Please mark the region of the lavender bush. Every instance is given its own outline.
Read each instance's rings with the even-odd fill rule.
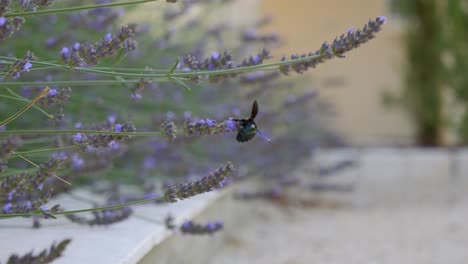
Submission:
[[[158,5],[147,3],[160,15],[157,21],[120,24],[127,13],[140,4],[156,0],[131,1],[115,3],[104,0],[89,1],[81,0],[65,3],[49,1],[20,1],[0,0],[0,126],[0,219],[15,217],[32,217],[37,227],[39,218],[49,219],[64,216],[75,223],[89,225],[106,225],[127,219],[132,212],[129,206],[149,202],[174,202],[221,187],[233,181],[245,179],[260,172],[278,181],[285,181],[289,172],[318,145],[343,143],[323,125],[324,109],[316,98],[316,91],[291,84],[292,77],[333,58],[343,58],[345,53],[372,39],[385,22],[384,16],[372,19],[360,29],[352,28],[331,42],[325,42],[314,51],[306,54],[295,54],[274,60],[268,50],[280,44],[279,35],[259,32],[268,19],[253,20],[249,27],[236,26],[223,19],[197,16],[209,10],[227,9],[232,1],[223,0],[173,1]],[[107,180],[114,182],[108,189],[109,203],[92,208],[69,211],[66,204],[48,206],[54,196]],[[190,222],[180,228],[185,233],[213,233],[223,227],[219,222],[201,225]],[[241,120],[249,118],[253,100],[258,100],[259,110],[254,131]],[[142,189],[139,197],[128,197],[119,192],[119,185],[134,185]],[[253,139],[243,143],[236,142],[236,133],[252,133]],[[91,218],[80,215],[92,212]]]

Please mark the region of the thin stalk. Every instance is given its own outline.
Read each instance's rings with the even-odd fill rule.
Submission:
[[[0,131],[0,136],[5,135],[27,135],[31,134],[40,135],[45,135],[68,134],[75,134],[79,133],[84,134],[94,134],[113,135],[117,135],[140,136],[157,136],[161,134],[161,131],[147,132],[117,132],[113,131],[93,130],[8,130],[6,131]]]
[[[131,5],[140,4],[150,2],[154,2],[158,0],[136,0],[134,1],[123,2],[117,3],[113,3],[93,5],[86,5],[74,7],[60,8],[52,9],[48,9],[30,12],[22,12],[5,14],[4,17],[28,16],[37,15],[57,13],[61,13],[78,11],[85,10],[101,8],[106,8],[111,7]]]
[[[8,98],[14,100],[28,102],[30,102],[30,100],[23,97],[16,93],[12,90],[8,88],[6,88],[7,91],[15,97],[11,97],[6,95],[0,95],[0,97]],[[53,118],[54,116],[48,113],[40,107],[36,105],[33,105],[33,109],[34,108],[39,111],[45,115],[49,118]]]
[[[37,168],[39,168],[39,165],[36,164],[29,159],[22,155],[17,153],[13,153],[13,155],[15,155],[19,157],[32,165]],[[54,174],[52,176],[61,181],[65,183],[65,184],[72,185],[71,183],[58,176]]]
[[[36,164],[27,158],[22,155],[17,153],[13,153],[15,156],[15,154],[20,158],[24,160],[30,164],[37,168],[39,168],[39,165]]]
[[[58,86],[95,86],[97,89],[99,86],[120,85],[126,83],[132,84],[140,82],[140,79],[126,80],[120,80],[111,79],[107,80],[84,80],[62,81],[44,81],[22,82],[3,82],[0,84],[7,86],[15,86],[13,87],[22,86],[40,86],[44,85],[51,86],[57,85]],[[160,79],[152,79],[153,81],[162,83],[163,82],[169,82],[168,78],[162,78]],[[2,88],[4,87],[0,87],[0,89]]]
[[[134,205],[147,203],[164,200],[164,196],[158,196],[160,197],[156,197],[148,199],[139,200],[108,206],[93,208],[74,210],[68,211],[64,211],[53,214],[55,215],[68,215],[80,213],[99,211],[106,210],[112,210]],[[36,215],[41,215],[42,211],[38,210],[38,211],[30,213],[16,214],[0,214],[0,219],[12,218],[17,217],[30,217]]]
[[[29,102],[29,100],[27,99],[23,99],[11,96],[5,95],[0,95],[0,98],[5,98],[13,100],[25,102]],[[53,118],[53,116],[44,111],[44,110],[36,105],[35,105],[32,107],[39,111],[45,115],[49,118]]]
[[[126,77],[145,78],[161,78],[167,80],[171,78],[186,78],[196,76],[211,76],[229,74],[236,74],[264,70],[274,70],[283,65],[290,65],[315,59],[320,58],[322,54],[315,54],[313,55],[307,56],[299,58],[256,65],[228,69],[216,70],[192,71],[185,72],[179,70],[169,74],[170,70],[169,68],[165,73],[157,73],[153,74],[149,73],[137,73],[119,72],[114,70],[108,71],[90,67],[86,68],[82,67],[78,67],[73,69],[83,72],[88,72],[102,75]],[[51,66],[61,66],[62,68],[71,69],[70,67],[58,64],[35,61],[31,61],[31,63],[38,63]],[[145,72],[144,67],[140,71]],[[0,56],[0,58],[6,58],[1,56]]]
[[[26,151],[20,152],[16,152],[11,155],[22,155],[33,154],[47,152],[51,152],[64,150],[77,148],[77,146],[72,145],[74,146],[59,147],[55,148],[41,149]]]
[[[49,87],[45,87],[41,92],[39,95],[38,95],[26,105],[26,106],[19,110],[19,111],[8,118],[1,122],[0,121],[0,126],[7,124],[14,120],[25,112],[35,104],[35,103],[49,92]]]

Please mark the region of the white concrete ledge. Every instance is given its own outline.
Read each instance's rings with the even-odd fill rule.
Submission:
[[[175,223],[179,225],[182,221],[192,219],[222,195],[221,192],[211,192],[172,204],[154,206],[154,204],[134,206],[134,214],[127,220],[108,226],[96,226],[92,227],[80,225],[73,223],[61,216],[54,220],[47,220],[41,221],[43,225],[40,229],[32,229],[32,219],[19,218],[0,220],[0,241],[2,241],[0,248],[0,261],[5,262],[12,253],[23,255],[33,250],[36,254],[44,249],[48,249],[54,241],[58,242],[66,238],[72,239],[63,256],[53,263],[66,264],[101,263],[136,263],[141,259],[154,247],[162,241],[171,236],[172,232],[166,229],[164,225],[164,219],[170,212],[175,218]],[[70,210],[94,207],[92,202],[85,202],[64,194],[51,204],[59,203]],[[104,198],[85,190],[78,190],[75,194],[93,201],[102,201]]]

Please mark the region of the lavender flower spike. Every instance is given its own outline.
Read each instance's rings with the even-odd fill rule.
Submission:
[[[61,256],[63,252],[71,241],[70,239],[65,239],[57,244],[53,244],[48,252],[46,249],[42,251],[36,255],[33,255],[33,251],[22,256],[16,254],[12,254],[7,261],[7,263],[50,263]]]
[[[330,44],[326,42],[322,44],[321,48],[314,52],[311,52],[307,54],[297,55],[293,54],[290,58],[291,60],[303,58],[310,56],[318,55],[319,56],[309,60],[303,61],[290,65],[284,65],[280,66],[280,71],[287,76],[291,69],[297,73],[302,73],[310,68],[315,68],[317,64],[324,62],[334,57],[343,58],[345,53],[353,49],[357,48],[362,44],[374,38],[376,33],[377,33],[381,30],[381,26],[386,23],[386,17],[380,16],[373,20],[371,20],[361,29],[354,31],[354,28],[349,29],[346,34],[344,34],[337,38]],[[287,60],[283,56],[282,61]]]
[[[223,224],[221,221],[209,222],[208,222],[204,225],[195,223],[192,221],[186,221],[180,226],[180,230],[183,234],[202,235],[209,234],[213,234],[219,231],[223,228]]]
[[[2,161],[7,160],[12,153],[21,145],[21,138],[17,136],[11,136],[7,138],[2,142],[0,144],[0,161]]]
[[[180,184],[167,187],[164,192],[164,197],[166,201],[172,203],[177,202],[177,199],[182,200],[200,194],[211,191],[214,188],[219,187],[222,182],[226,179],[226,177],[234,168],[231,162],[228,163],[206,176],[198,180],[187,183]]]

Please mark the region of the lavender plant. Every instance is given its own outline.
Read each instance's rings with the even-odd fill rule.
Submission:
[[[385,16],[370,20],[362,29],[351,29],[331,42],[324,42],[316,51],[282,58],[273,62],[269,50],[281,41],[275,33],[257,33],[267,20],[252,21],[251,27],[235,26],[220,18],[194,16],[193,6],[197,5],[201,13],[214,8],[229,8],[229,0],[171,1],[157,6],[158,12],[160,29],[155,34],[145,21],[120,25],[122,18],[134,6],[156,0],[146,0],[122,2],[78,0],[72,6],[56,1],[0,1],[0,141],[0,193],[1,219],[15,217],[40,217],[48,219],[63,216],[76,223],[90,225],[107,225],[130,218],[132,205],[153,202],[176,202],[220,187],[233,180],[239,180],[260,170],[279,179],[310,154],[312,147],[317,144],[337,144],[337,140],[323,124],[323,105],[311,102],[317,98],[314,90],[302,93],[283,76],[304,72],[332,58],[343,58],[346,53],[375,37],[385,22]],[[111,192],[113,201],[93,208],[67,210],[67,205],[45,207],[50,199],[84,185],[91,185],[100,180],[110,180],[117,184],[132,184],[141,188],[141,198],[133,199]],[[242,121],[250,112],[250,106],[256,98],[261,107],[254,122],[272,139],[273,145],[255,138],[244,144],[236,142],[236,134],[245,131],[248,124]],[[205,226],[187,223],[181,232],[215,233],[223,225],[215,222]],[[193,178],[220,163],[226,164],[206,176]],[[228,177],[234,170],[233,164],[241,168],[237,177]],[[78,214],[92,212],[93,218],[86,218]],[[226,40],[234,34],[238,38]]]

